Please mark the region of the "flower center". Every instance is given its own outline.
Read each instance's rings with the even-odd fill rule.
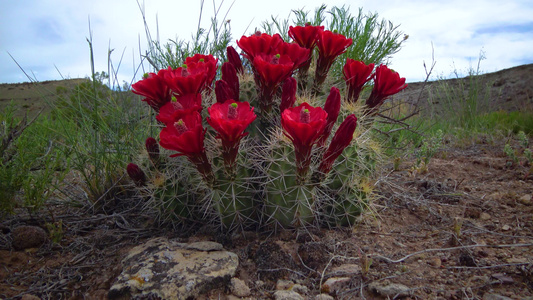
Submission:
[[[277,54],[273,56],[271,62],[273,64],[279,64],[280,54]]]
[[[176,100],[178,99],[174,96],[172,96],[171,101],[171,103],[172,105],[175,110],[179,110],[183,109],[183,105]]]
[[[179,134],[180,135],[181,135],[187,131],[189,130],[181,118],[180,120],[174,123],[174,125],[177,130]]]
[[[233,120],[237,119],[238,113],[237,109],[238,107],[237,103],[233,103],[228,106],[228,112],[227,116],[229,120]]]
[[[186,77],[190,75],[190,74],[187,69],[187,65],[183,64],[185,65],[182,65],[181,75],[184,77]]]
[[[310,122],[310,113],[308,109],[302,109],[300,112],[300,122],[306,124]]]

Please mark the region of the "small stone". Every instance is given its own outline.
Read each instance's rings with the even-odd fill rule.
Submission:
[[[503,231],[508,231],[512,228],[508,225],[503,225],[502,228]]]
[[[382,285],[382,283],[380,282],[373,282],[369,285],[369,289],[373,292],[377,294],[381,295],[385,297],[404,297],[409,295],[410,293],[410,288],[402,284],[398,284],[394,283],[386,285]]]
[[[360,265],[356,264],[345,264],[340,266],[333,268],[329,274],[329,275],[336,276],[349,276],[353,275],[360,274],[362,270]]]
[[[479,218],[482,220],[486,221],[491,219],[491,217],[488,213],[484,212],[481,213]]]
[[[276,282],[276,290],[287,290],[291,289],[294,284],[294,282],[287,280],[286,280],[281,279]]]
[[[348,286],[352,278],[348,277],[332,277],[328,279],[327,279],[325,283],[324,282],[321,288],[321,292],[330,294],[331,295],[335,295],[340,291]]]
[[[281,290],[279,290],[274,293],[274,299],[277,300],[304,300],[304,298],[299,294],[293,291]]]
[[[309,291],[307,287],[299,284],[295,284],[291,287],[290,291],[291,290],[300,294],[307,294]]]
[[[483,296],[483,300],[512,300],[512,298],[511,298],[496,294],[488,294],[488,293]]]
[[[250,289],[246,284],[245,282],[237,278],[232,278],[230,284],[230,289],[233,295],[240,297],[247,297],[251,295],[251,293]]]
[[[442,264],[442,262],[440,258],[436,257],[429,259],[428,263],[432,266],[438,268],[440,268]]]
[[[315,300],[333,300],[335,299],[331,296],[327,294],[320,294],[315,297]]]
[[[496,274],[492,274],[491,277],[496,279],[500,281],[503,284],[510,284],[514,283],[514,279],[511,277],[503,273],[494,273]]]
[[[40,227],[36,226],[19,226],[12,231],[12,236],[13,240],[12,244],[15,250],[22,250],[32,248],[38,248],[48,240],[48,236],[45,230]]]
[[[526,205],[531,205],[532,201],[532,195],[528,194],[526,195],[522,195],[524,196],[520,197],[518,201],[523,204]]]

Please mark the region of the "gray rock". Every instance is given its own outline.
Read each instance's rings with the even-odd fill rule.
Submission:
[[[40,227],[36,226],[20,226],[15,228],[12,232],[12,245],[15,250],[22,250],[32,248],[38,248],[48,240],[48,236],[45,230]]]
[[[386,297],[404,297],[409,295],[410,293],[410,288],[402,284],[390,283],[392,284],[385,284],[382,282],[373,282],[369,285],[369,289],[373,292]]]
[[[238,264],[238,256],[234,253],[218,249],[223,249],[220,244],[209,242],[194,243],[190,244],[174,243],[164,238],[157,238],[149,241],[132,249],[122,261],[123,270],[111,288],[108,295],[110,299],[118,299],[124,297],[149,296],[156,296],[162,299],[180,299],[195,298],[199,295],[212,289],[226,285],[235,274]]]
[[[230,285],[230,289],[233,295],[240,297],[247,297],[251,295],[251,293],[250,289],[246,284],[245,282],[237,278],[232,278],[231,281]]]
[[[304,300],[304,298],[299,294],[293,291],[283,290],[279,290],[274,293],[274,299],[277,300]]]
[[[315,300],[333,300],[335,299],[331,296],[327,294],[320,294],[315,297]]]

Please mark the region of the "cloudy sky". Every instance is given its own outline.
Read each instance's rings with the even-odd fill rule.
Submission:
[[[140,61],[139,52],[145,53],[147,41],[141,12],[137,0],[0,0],[0,83],[9,83],[29,81],[13,59],[32,77],[40,81],[84,77],[90,74],[90,54],[87,39],[92,35],[96,71],[108,71],[108,49],[113,49],[110,56],[115,69],[119,66],[119,83],[137,81],[143,72],[134,73]],[[370,0],[350,1],[328,0],[328,7],[347,5],[356,16],[359,6],[366,12],[378,13],[379,17],[390,21],[409,37],[399,52],[392,57],[391,66],[410,82],[423,80],[425,76],[423,63],[430,64],[433,52],[436,63],[432,78],[452,76],[454,70],[464,76],[470,68],[476,68],[481,52],[484,57],[480,65],[481,72],[491,72],[519,65],[533,63],[533,1],[527,0],[502,1],[498,0],[402,0]],[[290,17],[290,10],[302,8],[312,11],[326,1],[320,0],[279,0],[259,1],[237,0],[205,1],[201,24],[206,28],[214,14],[213,2],[220,7],[219,15],[230,20],[234,40],[252,31],[272,15],[282,18]],[[159,30],[160,41],[171,39],[188,40],[197,27],[202,0],[145,0],[144,7],[147,23],[153,35]]]

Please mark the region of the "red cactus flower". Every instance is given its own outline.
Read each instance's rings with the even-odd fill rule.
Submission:
[[[188,94],[181,96],[173,97],[171,101],[166,104],[160,109],[159,113],[155,118],[160,122],[166,124],[170,123],[172,124],[178,120],[184,115],[190,114],[195,111],[202,111],[202,99],[200,94]]]
[[[261,112],[268,113],[271,109],[274,94],[279,84],[292,74],[294,67],[294,63],[288,55],[278,55],[258,54],[254,59],[253,64],[259,87],[259,93]]]
[[[341,103],[341,97],[339,89],[335,87],[332,87],[325,103],[324,108],[327,114],[327,118],[326,125],[317,143],[319,146],[323,146],[325,142],[330,135],[332,129],[337,120],[340,111]]]
[[[208,184],[212,184],[214,180],[211,166],[207,158],[204,146],[204,141],[206,129],[203,128],[202,123],[202,118],[199,112],[195,111],[195,112],[185,115],[173,124],[169,124],[160,131],[160,144],[163,148],[171,150],[178,151],[178,153],[170,156],[172,157],[184,155],[194,164],[201,175]]]
[[[244,73],[244,69],[242,63],[242,61],[239,55],[236,50],[232,46],[228,46],[226,50],[227,50],[227,57],[229,62],[233,65],[237,72],[237,73],[242,74]]]
[[[357,119],[354,114],[351,114],[343,121],[337,130],[328,148],[324,154],[321,162],[318,169],[323,175],[327,174],[331,169],[334,162],[343,151],[351,142],[353,138],[353,135],[357,125]]]
[[[318,37],[317,46],[319,53],[317,64],[317,68],[315,74],[316,86],[320,86],[324,82],[326,78],[330,68],[336,58],[347,50],[347,49],[353,42],[351,38],[347,38],[341,34],[326,30],[319,30]]]
[[[237,156],[240,140],[248,134],[243,131],[256,119],[253,106],[252,108],[248,102],[237,102],[233,100],[229,100],[223,103],[216,103],[208,108],[209,116],[206,121],[218,132],[217,138],[222,139],[223,154],[225,165],[231,169],[234,165],[235,160]]]
[[[293,69],[297,69],[303,64],[307,62],[307,60],[311,58],[311,50],[306,48],[302,47],[295,43],[289,43],[283,42],[278,45],[277,52],[281,55],[288,55],[294,64]]]
[[[255,58],[258,54],[277,54],[274,53],[278,46],[283,40],[279,34],[269,35],[265,33],[255,32],[257,33],[248,37],[242,36],[240,40],[237,40],[237,45],[244,51],[246,56],[250,62],[253,62]]]
[[[240,92],[240,87],[239,80],[236,69],[235,68],[233,64],[229,62],[227,62],[222,65],[221,70],[221,79],[225,81],[228,85],[232,92],[230,95],[231,100],[232,99],[239,100]]]
[[[313,146],[322,132],[326,124],[327,114],[321,107],[313,107],[307,103],[304,103],[299,106],[290,108],[284,110],[281,117],[281,124],[284,130],[284,134],[292,141],[295,149],[295,154],[297,170],[297,173],[301,181],[305,177],[308,171],[311,158],[311,151]]]
[[[348,96],[347,100],[354,103],[357,102],[360,93],[364,86],[372,77],[372,72],[374,68],[374,64],[372,63],[368,65],[361,61],[357,61],[353,59],[348,58],[346,63],[343,69],[343,76],[348,88]]]
[[[318,37],[319,32],[324,30],[324,26],[312,26],[307,24],[304,26],[295,26],[297,27],[290,26],[288,34],[298,45],[305,48],[310,49],[310,54],[308,58],[304,63],[299,66],[299,76],[301,84],[305,86],[305,82],[307,81],[307,75],[310,65],[312,61],[312,52],[317,43]]]
[[[366,102],[367,107],[370,109],[371,114],[377,113],[377,109],[382,105],[386,98],[390,96],[399,92],[407,87],[406,80],[405,78],[400,78],[398,73],[390,69],[385,65],[382,64],[376,68],[374,79],[374,85],[371,93],[369,97]]]
[[[316,45],[318,36],[318,33],[322,30],[324,30],[324,26],[311,26],[309,23],[304,26],[294,26],[296,27],[290,26],[289,29],[288,34],[296,43],[302,47],[309,49],[313,49]]]
[[[293,107],[295,102],[296,102],[297,82],[293,77],[288,77],[284,82],[282,87],[282,91],[280,107],[280,113],[282,113],[285,109]]]
[[[189,69],[202,68],[206,70],[207,76],[205,84],[205,88],[210,87],[215,78],[217,71],[217,67],[218,59],[211,55],[196,54],[191,57],[187,57],[185,60],[185,64]]]
[[[134,182],[136,186],[141,187],[141,186],[145,186],[147,181],[146,176],[142,169],[137,165],[133,163],[129,163],[126,169],[129,176]]]
[[[159,145],[156,140],[152,137],[148,137],[145,142],[145,146],[150,160],[151,160],[153,164],[157,166],[159,164],[160,160],[160,152]]]
[[[193,62],[192,67],[185,65],[173,70],[170,66],[164,74],[164,79],[166,83],[174,93],[181,96],[189,94],[200,94],[205,87],[207,80],[208,72],[207,68],[198,67]]]
[[[158,74],[152,73],[147,74],[143,79],[132,85],[132,89],[133,93],[146,97],[141,101],[145,102],[157,112],[165,104],[171,100],[171,93],[170,89],[164,80],[162,76],[161,70]]]
[[[171,157],[179,156],[183,155],[188,156],[194,156],[204,151],[204,142],[205,130],[202,125],[202,120],[201,115],[197,112],[190,114],[184,115],[178,120],[173,123],[174,124],[167,123],[167,126],[163,128],[160,134],[160,145],[166,149],[177,151],[180,153],[171,155]]]

